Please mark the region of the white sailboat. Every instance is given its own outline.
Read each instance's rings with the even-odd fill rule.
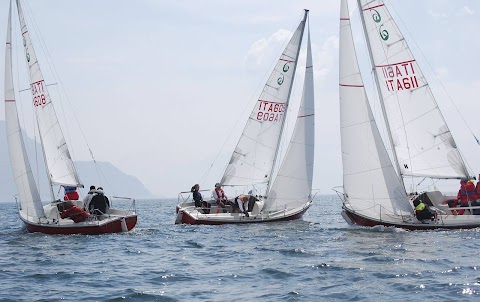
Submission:
[[[83,222],[76,223],[70,218],[62,219],[58,210],[59,200],[55,201],[53,186],[83,187],[79,179],[50,97],[28,32],[20,2],[16,0],[26,60],[29,72],[34,109],[52,196],[52,202],[44,206],[41,201],[40,196],[31,169],[23,140],[23,136],[18,117],[13,80],[12,63],[12,2],[11,0],[8,21],[5,62],[5,115],[8,145],[13,174],[18,193],[19,211],[20,218],[25,224],[28,231],[55,234],[97,234],[127,231],[136,226],[137,216],[134,211],[125,211],[111,208],[103,215],[93,215]],[[79,206],[83,206],[82,201],[72,201]]]
[[[407,43],[382,0],[357,0],[376,84],[385,121],[388,139],[393,151],[392,160],[388,155],[386,147],[382,139],[367,98],[359,68],[352,36],[347,0],[342,0],[340,16],[340,94],[341,140],[343,171],[342,215],[348,223],[364,226],[373,226],[377,225],[401,227],[406,229],[471,228],[480,226],[480,215],[471,215],[472,210],[480,207],[467,207],[464,215],[456,215],[445,202],[456,196],[445,196],[439,191],[430,191],[419,194],[407,194],[404,183],[404,177],[423,177],[437,179],[468,179],[468,173],[464,161],[436,102],[428,84]],[[419,199],[427,203],[436,211],[434,219],[420,221],[415,216],[414,202]]]
[[[285,124],[286,109],[288,106],[308,14],[307,9],[303,18],[277,63],[253,109],[220,183],[224,186],[252,186],[258,199],[255,203],[251,212],[243,213],[222,212],[218,213],[206,213],[200,208],[195,207],[194,203],[185,202],[178,205],[176,223],[203,224],[246,223],[292,220],[300,218],[311,205],[312,201],[311,193],[314,158],[314,100],[313,71],[310,38],[308,33],[307,52],[307,59],[302,99],[294,130],[284,158],[276,176],[272,183],[273,168],[278,157],[280,141]]]

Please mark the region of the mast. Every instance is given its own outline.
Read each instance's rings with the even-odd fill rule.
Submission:
[[[295,60],[298,63],[298,59],[303,38],[304,31],[306,24],[306,20],[308,16],[309,11],[308,9],[304,9],[304,17],[302,21],[303,25],[298,46],[297,54]],[[280,141],[282,137],[284,130],[285,126],[285,122],[283,122],[278,139],[277,147],[276,149],[272,167],[274,169],[278,156],[280,145]],[[288,95],[285,107],[285,112],[287,112],[293,85],[291,85],[289,89]],[[270,173],[269,178],[267,183],[267,187],[265,192],[268,196],[269,189],[270,190],[273,173]],[[295,64],[295,65],[292,77],[292,84],[294,81],[296,72],[297,64]]]
[[[361,0],[357,0],[360,15],[363,29],[368,51],[373,73],[374,73],[375,82],[378,93],[380,99],[380,103],[384,120],[386,127],[388,136],[392,151],[397,172],[399,178],[402,184],[404,185],[403,177],[402,176],[400,167],[392,137],[391,130],[384,103],[384,99],[380,86],[376,69],[374,65],[374,60],[371,48],[370,42],[367,36],[367,31],[362,7]]]

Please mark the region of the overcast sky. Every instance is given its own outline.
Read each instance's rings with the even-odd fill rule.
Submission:
[[[127,1],[116,0],[29,0],[24,6],[30,32],[40,31],[42,39],[34,36],[34,45],[48,83],[60,83],[52,74],[40,42],[44,41],[69,98],[57,93],[64,89],[58,84],[49,88],[76,160],[90,160],[89,153],[75,119],[75,115],[97,160],[109,161],[126,173],[137,176],[153,194],[171,197],[199,182],[206,188],[211,188],[220,178],[247,118],[273,65],[302,16],[304,7],[310,9],[310,27],[313,51],[316,103],[316,162],[313,187],[323,194],[333,194],[331,188],[342,184],[338,102],[338,50],[339,0],[307,1],[194,0],[174,1],[146,0]],[[447,121],[473,173],[480,173],[479,147],[475,143],[463,119],[475,134],[480,138],[480,70],[478,30],[480,26],[480,2],[472,0],[391,0],[386,2],[407,38],[431,85]],[[21,117],[29,136],[33,137],[30,95],[28,91],[16,95],[22,104]],[[9,0],[0,0],[0,41],[5,41]],[[29,88],[21,53],[13,59],[21,71],[16,78],[17,89]],[[352,17],[359,55],[365,55],[365,47],[359,24],[358,12],[354,11]],[[301,91],[300,86],[293,90],[290,110],[297,111]],[[368,86],[371,81],[366,58],[361,61],[364,79]],[[15,12],[14,50],[19,48],[18,18]],[[302,80],[305,53],[302,49],[297,83]],[[0,118],[4,120],[4,107],[0,105]],[[0,59],[0,70],[4,71],[4,61]],[[0,90],[3,94],[4,83],[1,79]],[[367,87],[367,93],[373,95],[373,89]],[[0,51],[0,58],[4,57],[4,47]],[[357,3],[350,2],[351,10]]]

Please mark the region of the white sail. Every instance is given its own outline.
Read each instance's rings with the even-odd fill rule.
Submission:
[[[382,0],[358,0],[359,9],[362,15],[365,31],[369,44],[374,67],[386,111],[392,139],[401,174],[437,178],[462,178],[467,177],[468,173],[454,140],[433,96],[431,90],[405,40]]]
[[[10,2],[10,8],[8,20],[5,60],[5,114],[7,138],[9,152],[12,170],[19,198],[20,210],[28,216],[39,218],[45,216],[37,187],[35,183],[27,155],[18,118],[14,89],[12,70],[12,55],[11,32],[11,18],[12,2]]]
[[[304,18],[300,23],[277,63],[251,113],[246,125],[223,176],[221,181],[222,185],[244,185],[265,184],[270,181],[273,167],[284,124],[286,111],[291,91],[307,15],[307,11]]]
[[[49,179],[52,184],[75,186],[81,186],[81,185],[72,160],[63,134],[61,129],[41,71],[38,63],[24,18],[21,6],[19,0],[17,0],[17,6],[24,46],[25,54],[29,71],[33,104],[35,111],[45,158]]]
[[[310,34],[308,31],[307,55],[303,93],[301,102],[295,126],[286,154],[265,202],[264,211],[273,211],[287,209],[298,208],[307,203],[311,197],[314,160],[314,92],[313,69],[310,38]]]
[[[367,216],[380,219],[386,214],[409,215],[412,210],[402,183],[396,173],[381,137],[374,118],[367,98],[359,68],[353,41],[347,4],[347,0],[342,0],[341,4],[340,27],[340,52],[339,56],[340,64],[339,78],[340,90],[340,111],[341,141],[343,172],[343,182],[344,192],[349,203],[353,209]]]

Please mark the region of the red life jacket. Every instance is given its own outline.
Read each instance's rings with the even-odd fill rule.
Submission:
[[[462,184],[458,193],[457,197],[462,204],[467,205],[469,201],[473,201],[477,199],[478,199],[478,197],[475,186],[472,182],[467,182],[466,185]]]
[[[228,198],[225,195],[225,194],[222,188],[218,187],[216,187],[215,190],[216,196],[222,200],[226,200]]]
[[[79,195],[78,192],[74,191],[75,192],[66,192],[64,198],[65,201],[70,200],[77,200],[79,199]]]

